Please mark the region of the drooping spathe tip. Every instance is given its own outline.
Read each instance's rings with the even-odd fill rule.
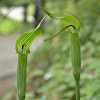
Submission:
[[[69,25],[65,27],[60,31],[54,35],[49,38],[44,40],[45,41],[49,40],[53,38],[62,32],[67,28],[72,26],[75,30],[76,29],[75,26],[71,25]]]

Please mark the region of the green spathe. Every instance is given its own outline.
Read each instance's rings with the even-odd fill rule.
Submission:
[[[25,54],[19,53],[18,56],[18,60],[17,73],[17,92],[19,100],[24,100],[25,99],[26,87],[26,80],[27,66],[27,54]]]
[[[80,74],[81,68],[81,55],[80,46],[80,42],[78,33],[70,33],[70,50],[72,65],[73,75],[77,75]]]
[[[32,32],[28,32],[21,35],[18,39],[16,43],[16,51],[18,54],[18,59],[17,74],[17,89],[18,99],[21,100],[25,100],[26,88],[26,81],[27,67],[27,58],[29,51],[29,49],[31,45],[36,37],[42,34],[42,24],[45,18],[46,17],[44,17],[39,24],[36,29],[35,28]]]
[[[19,52],[25,53],[29,53],[29,49],[31,45],[36,37],[42,34],[42,24],[45,18],[46,17],[44,17],[35,29],[31,32],[23,33],[18,39],[16,43],[16,52],[20,53]],[[25,50],[23,50],[22,46],[25,45]]]

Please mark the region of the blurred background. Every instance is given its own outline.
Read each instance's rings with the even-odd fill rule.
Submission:
[[[53,20],[48,17],[47,17],[44,22],[43,27],[43,35],[36,38],[32,46],[31,47],[31,52],[29,55],[28,59],[27,80],[27,88],[26,99],[24,100],[37,100],[43,96],[47,96],[47,100],[75,100],[75,88],[74,79],[72,75],[72,69],[70,57],[70,49],[69,36],[67,32],[65,31],[61,34],[50,40],[44,42],[43,40],[53,35],[59,31],[65,26],[60,23],[60,21],[53,19]],[[37,3],[43,7],[48,11],[53,12],[57,12],[60,16],[65,15],[63,16],[71,15],[67,13],[67,11],[72,13],[79,18],[83,25],[86,31],[86,33],[83,28],[82,26],[81,29],[79,33],[81,45],[82,59],[80,87],[81,89],[81,100],[95,100],[91,98],[99,98],[99,99],[96,100],[100,100],[100,34],[100,0],[33,0]],[[0,0],[0,100],[17,100],[16,80],[17,60],[17,55],[15,49],[15,44],[17,39],[22,33],[26,32],[31,31],[37,26],[39,22],[45,15],[45,13],[29,1],[23,0]],[[93,44],[91,42],[92,40]]]

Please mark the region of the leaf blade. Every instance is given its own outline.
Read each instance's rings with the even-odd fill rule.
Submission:
[[[46,16],[45,16],[34,30],[30,32],[24,33],[17,39],[15,47],[16,48],[16,52],[18,52],[29,53],[29,49],[31,45],[36,37],[42,34],[42,24]],[[25,49],[24,51],[22,47],[24,46],[22,45],[26,45],[26,47],[24,47]]]

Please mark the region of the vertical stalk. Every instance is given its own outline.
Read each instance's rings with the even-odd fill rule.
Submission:
[[[73,75],[75,80],[75,84],[76,92],[76,100],[80,100],[80,83],[79,85],[80,79],[80,74],[76,75]]]
[[[72,65],[73,75],[75,80],[76,94],[76,100],[80,100],[80,88],[79,83],[80,79],[81,65],[81,55],[80,44],[79,37],[78,33],[73,34],[75,33],[70,33],[70,40],[71,54]]]
[[[27,66],[27,54],[25,54],[19,53],[18,56],[18,60],[17,73],[17,90],[18,96],[18,100],[24,100],[25,99],[26,87],[26,80]]]

